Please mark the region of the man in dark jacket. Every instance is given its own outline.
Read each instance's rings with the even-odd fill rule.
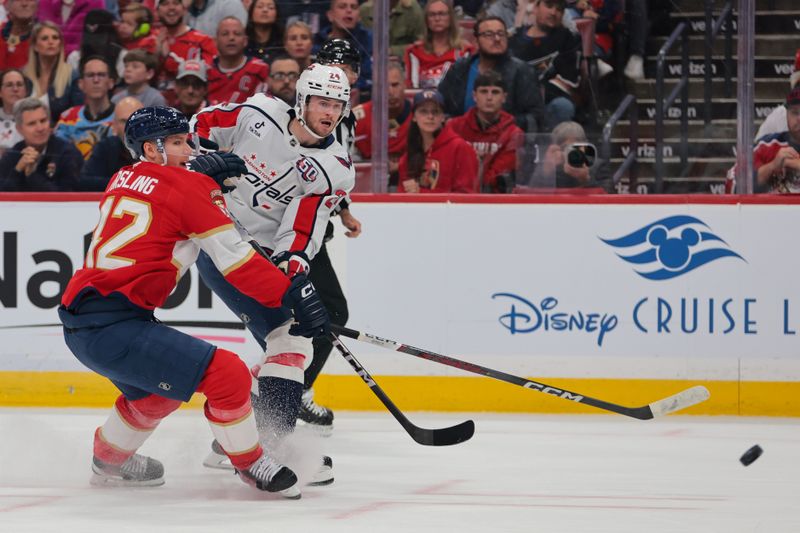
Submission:
[[[73,191],[77,177],[83,163],[83,157],[74,145],[53,135],[50,123],[50,112],[42,102],[35,98],[25,98],[15,104],[14,112],[16,125],[23,139],[6,152],[0,160],[0,191]]]
[[[508,38],[505,24],[501,18],[489,16],[478,20],[474,27],[479,49],[477,55],[460,59],[449,68],[437,89],[444,96],[446,113],[451,116],[460,116],[476,104],[473,98],[474,82],[477,75],[493,70],[497,71],[503,78],[507,91],[507,98],[503,108],[507,112],[514,116],[517,124],[523,131],[530,133],[540,131],[543,127],[544,108],[537,75],[533,68],[518,59],[511,56],[508,51]]]
[[[95,147],[89,159],[84,166],[77,185],[77,190],[84,191],[104,191],[110,179],[120,168],[134,163],[133,157],[123,143],[124,130],[127,119],[137,110],[142,108],[143,104],[136,97],[128,96],[119,100],[114,109],[114,119],[111,126],[111,135],[104,136]]]

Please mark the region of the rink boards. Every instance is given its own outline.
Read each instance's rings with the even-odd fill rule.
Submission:
[[[791,239],[800,222],[800,202],[790,197],[575,197],[541,196],[507,197],[357,196],[352,211],[365,225],[360,238],[346,239],[340,226],[328,246],[349,301],[351,327],[518,375],[538,378],[550,384],[624,404],[641,405],[702,382],[711,390],[712,398],[688,413],[800,416],[800,359],[797,333],[800,329],[800,254]],[[64,285],[79,264],[98,215],[95,195],[5,195],[0,197],[0,405],[107,406],[116,392],[108,382],[84,370],[63,345],[54,309]],[[595,412],[563,400],[350,340],[347,344],[399,405],[406,409],[455,411],[562,412]],[[241,354],[249,363],[258,360],[258,347],[224,305],[199,283],[196,271],[190,271],[158,318],[181,324],[180,329]],[[333,353],[317,388],[319,400],[335,408],[378,409],[380,405],[337,355]]]

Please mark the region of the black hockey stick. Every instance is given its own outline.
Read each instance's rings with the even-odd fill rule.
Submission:
[[[666,415],[702,402],[710,397],[709,391],[704,386],[695,386],[668,397],[640,407],[628,407],[597,399],[535,381],[530,380],[450,357],[438,354],[344,327],[332,325],[333,331],[344,336],[431,361],[527,388],[567,400],[592,406],[604,410],[642,420],[646,420]]]
[[[468,440],[474,435],[474,424],[472,420],[468,420],[455,426],[438,429],[429,429],[418,427],[411,422],[388,397],[375,381],[348,349],[339,339],[335,333],[330,333],[330,340],[355,371],[407,432],[417,443],[429,446],[444,446],[457,444]]]

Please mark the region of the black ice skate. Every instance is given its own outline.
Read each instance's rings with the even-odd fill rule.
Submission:
[[[332,432],[334,415],[331,410],[316,403],[313,398],[313,389],[307,389],[302,393],[300,408],[298,414],[298,419],[308,425],[308,427],[313,429],[322,436],[330,436]]]
[[[105,463],[96,457],[93,457],[92,467],[93,475],[90,481],[91,485],[100,486],[140,487],[153,486],[159,486],[164,484],[164,469],[162,463],[154,459],[139,454],[135,454],[120,465],[113,465]]]
[[[294,472],[287,467],[282,465],[274,460],[265,453],[251,467],[246,470],[236,470],[236,472],[244,482],[256,487],[257,489],[269,492],[276,492],[289,499],[298,499],[302,496],[298,487],[297,489],[297,478]]]

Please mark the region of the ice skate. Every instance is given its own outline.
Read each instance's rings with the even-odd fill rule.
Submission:
[[[95,486],[134,487],[159,486],[164,484],[164,469],[162,463],[154,459],[139,454],[135,454],[120,465],[113,465],[106,463],[93,456],[92,468],[93,474],[90,483]]]
[[[302,496],[297,485],[297,478],[294,472],[287,467],[282,465],[274,460],[265,453],[257,461],[246,470],[235,470],[243,481],[261,490],[269,492],[276,492],[289,499],[298,499]]]
[[[308,484],[310,486],[325,486],[333,483],[334,479],[332,469],[333,465],[331,457],[327,456],[322,456],[322,462],[319,468],[315,473],[312,479]]]
[[[320,435],[326,437],[332,435],[334,414],[331,410],[316,403],[313,398],[314,394],[313,389],[307,389],[302,393],[300,408],[298,414],[298,420],[303,422],[310,428],[315,430]]]
[[[203,465],[209,468],[228,470],[233,470],[234,468],[229,458],[216,440],[213,440],[211,444],[211,450],[204,460]]]

